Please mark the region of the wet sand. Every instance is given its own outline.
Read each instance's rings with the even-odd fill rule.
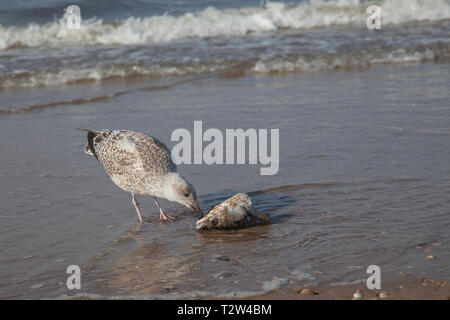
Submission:
[[[422,278],[407,282],[403,281],[383,284],[381,289],[377,289],[369,290],[364,284],[344,285],[324,287],[306,287],[311,290],[312,294],[301,294],[302,290],[306,289],[304,287],[288,291],[283,291],[279,290],[259,296],[253,297],[249,299],[262,300],[354,300],[450,300],[450,286],[448,282],[444,281],[438,281],[427,278]],[[356,299],[352,296],[356,292],[362,293],[362,298]],[[384,292],[388,295],[383,295]]]

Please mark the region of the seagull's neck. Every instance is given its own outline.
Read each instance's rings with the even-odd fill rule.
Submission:
[[[170,201],[174,198],[175,191],[173,188],[180,176],[178,173],[168,173],[167,175],[161,176],[154,177],[154,176],[148,178],[146,185],[147,193],[152,196],[166,199]]]

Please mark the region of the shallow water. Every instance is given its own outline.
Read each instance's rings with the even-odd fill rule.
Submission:
[[[65,88],[38,90],[17,90],[1,94],[8,105],[21,105],[21,99],[29,99],[27,106],[40,100],[59,101],[78,95],[98,96],[125,91],[122,95],[113,95],[108,99],[40,108],[18,114],[0,114],[0,195],[0,244],[0,298],[51,298],[77,295],[90,298],[120,296],[160,297],[249,296],[281,287],[285,289],[312,283],[327,284],[365,280],[367,266],[374,264],[381,266],[382,282],[425,276],[449,280],[450,152],[448,145],[450,135],[449,76],[447,64],[380,66],[360,71],[277,76],[256,75],[243,77],[217,76],[170,85],[181,80],[166,78],[159,90],[134,90],[141,87],[161,85],[161,81],[147,82],[105,82],[90,86],[77,85]],[[193,129],[193,120],[203,120],[203,128],[280,128],[280,170],[276,176],[260,176],[260,165],[180,165],[178,170],[195,185],[203,211],[238,192],[249,192],[256,207],[272,215],[271,225],[238,230],[196,232],[194,215],[175,204],[162,201],[162,206],[170,213],[179,217],[177,222],[161,224],[156,221],[157,211],[150,197],[138,197],[147,223],[139,227],[130,196],[113,185],[96,160],[83,153],[85,135],[73,128],[128,128],[149,133],[172,145],[170,134],[177,128]],[[81,291],[74,292],[66,289],[66,267],[73,264],[82,267]],[[435,261],[425,259],[430,254],[436,255]]]

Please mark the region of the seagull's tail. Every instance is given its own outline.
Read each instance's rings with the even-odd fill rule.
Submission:
[[[85,153],[86,153],[93,156],[98,160],[95,150],[94,145],[94,139],[97,135],[101,134],[101,131],[94,130],[88,129],[79,128],[75,128],[75,130],[85,131],[89,132],[87,134],[87,142],[85,146]]]
[[[89,129],[81,128],[74,128],[75,130],[84,131],[91,132],[95,134],[96,134],[96,135],[101,133],[101,131]]]

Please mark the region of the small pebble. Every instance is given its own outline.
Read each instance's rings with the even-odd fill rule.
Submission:
[[[363,296],[364,295],[360,292],[356,292],[354,293],[353,294],[353,298],[354,300],[358,300],[362,298]]]
[[[300,294],[307,295],[313,295],[316,293],[310,289],[306,288],[308,289],[304,289],[300,291]]]
[[[431,255],[429,255],[429,257],[428,255],[426,259],[433,260],[435,259],[435,256]]]
[[[378,294],[378,297],[382,299],[387,298],[389,296],[386,292],[382,292]]]

